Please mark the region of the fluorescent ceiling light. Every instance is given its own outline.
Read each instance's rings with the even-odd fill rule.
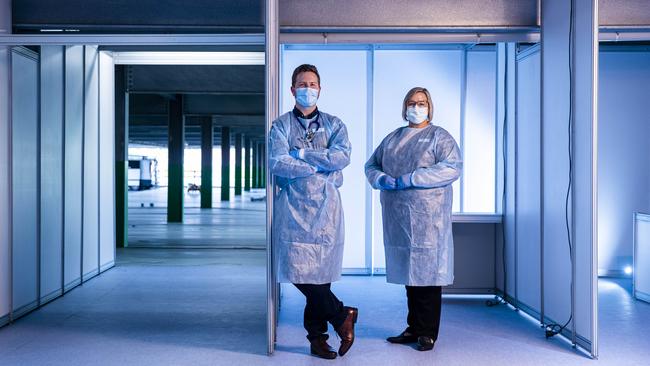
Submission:
[[[265,52],[166,52],[148,51],[146,52],[113,52],[115,64],[124,65],[265,65]]]

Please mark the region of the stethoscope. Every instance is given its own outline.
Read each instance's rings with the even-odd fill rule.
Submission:
[[[316,132],[319,130],[320,126],[320,112],[319,112],[314,120],[310,122],[307,128],[304,127],[302,123],[298,120],[299,123],[301,127],[305,128],[305,140],[309,143],[311,143],[315,137]],[[295,118],[298,119],[298,117]]]

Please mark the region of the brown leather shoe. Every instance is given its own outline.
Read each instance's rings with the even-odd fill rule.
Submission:
[[[318,338],[311,341],[310,340],[311,346],[310,345],[311,354],[325,359],[336,359],[337,355],[336,351],[327,343],[326,338]]]
[[[344,311],[345,311],[347,315],[345,321],[336,331],[339,336],[341,340],[341,344],[338,353],[341,356],[345,355],[351,347],[354,341],[355,335],[354,331],[354,327],[358,317],[358,309],[353,307],[344,307]]]

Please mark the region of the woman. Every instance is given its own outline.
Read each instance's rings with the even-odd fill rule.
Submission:
[[[453,283],[453,247],[451,214],[453,193],[451,184],[460,177],[462,169],[462,161],[459,148],[452,136],[443,128],[431,124],[433,105],[430,95],[426,88],[416,87],[407,92],[403,102],[402,116],[409,124],[392,132],[384,139],[365,165],[366,176],[373,188],[381,190],[381,197],[386,265],[387,282],[406,285],[408,304],[408,327],[400,335],[387,338],[388,342],[401,344],[416,343],[420,352],[433,349],[439,330],[441,307],[441,287]]]

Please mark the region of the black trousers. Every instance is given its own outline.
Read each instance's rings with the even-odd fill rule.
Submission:
[[[304,326],[308,333],[307,337],[310,341],[315,339],[322,338],[327,339],[328,321],[336,329],[340,327],[345,320],[347,315],[344,310],[344,304],[331,292],[331,283],[325,284],[293,284],[306,296],[306,305],[304,311]]]
[[[418,336],[431,336],[435,342],[437,339],[439,331],[441,312],[441,286],[406,286],[406,290],[408,302],[408,316],[407,320],[408,326],[407,331]]]

